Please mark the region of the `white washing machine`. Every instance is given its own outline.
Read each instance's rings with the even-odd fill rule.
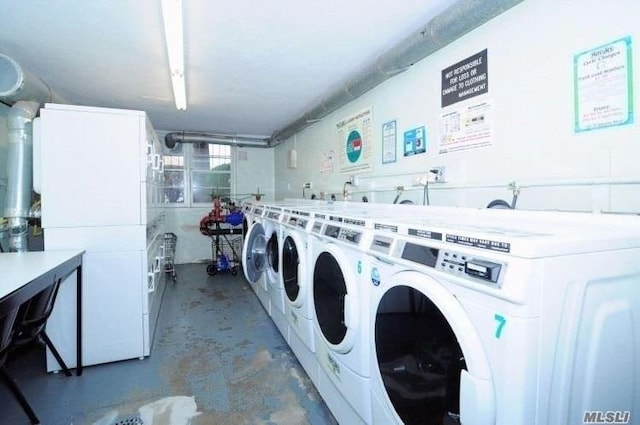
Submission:
[[[360,276],[366,269],[363,250],[371,236],[372,220],[343,212],[320,210],[314,213],[314,221],[310,235],[312,291],[316,355],[319,364],[317,389],[340,424],[358,424],[369,423],[371,414],[369,383],[369,362],[368,325],[369,315],[366,309],[366,293],[361,286],[364,280]]]
[[[582,423],[587,411],[640,412],[640,314],[640,218],[583,214],[488,210],[469,210],[465,221],[461,215],[449,220],[440,217],[420,222],[405,220],[396,234],[387,229],[374,234],[370,246],[370,288],[372,424],[563,425]],[[397,224],[382,221],[382,225]]]
[[[271,230],[268,236],[266,251],[267,259],[267,266],[264,273],[271,307],[271,318],[287,343],[289,340],[289,326],[285,316],[284,305],[284,290],[282,281],[280,265],[282,233],[281,222],[284,213],[283,207],[272,203],[267,203],[265,206],[264,221],[271,223]]]
[[[266,275],[271,267],[269,264],[268,244],[275,231],[274,221],[265,219],[265,205],[261,204],[254,204],[252,212],[253,223],[250,226],[244,238],[242,253],[242,265],[245,277],[261,303],[270,316],[272,308],[268,290],[268,285]]]
[[[310,277],[311,259],[308,239],[313,223],[312,213],[295,208],[285,208],[282,226],[283,231],[281,249],[281,277],[283,282],[285,299],[285,313],[289,326],[289,345],[314,385],[318,386],[318,364],[315,354],[315,337],[313,319],[313,303],[311,295],[312,291]]]

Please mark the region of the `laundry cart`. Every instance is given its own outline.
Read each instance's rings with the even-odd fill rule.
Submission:
[[[164,234],[164,249],[165,269],[165,273],[170,275],[175,284],[177,277],[175,270],[175,252],[177,240],[177,235],[173,233],[169,232]]]
[[[220,272],[229,272],[235,276],[241,264],[240,255],[242,251],[242,214],[239,210],[226,215],[216,214],[215,211],[200,219],[200,233],[211,238],[212,261],[207,265],[207,274],[213,276]]]

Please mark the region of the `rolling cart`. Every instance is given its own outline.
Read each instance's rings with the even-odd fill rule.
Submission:
[[[200,224],[200,232],[205,235],[211,238],[212,261],[207,266],[207,274],[213,276],[221,272],[229,272],[235,276],[241,266],[241,261],[240,257],[242,250],[242,213],[239,211],[234,211],[227,215],[222,215],[218,204],[215,204],[213,211],[201,219]]]

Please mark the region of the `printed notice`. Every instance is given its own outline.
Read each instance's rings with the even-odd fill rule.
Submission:
[[[396,120],[382,124],[382,164],[396,162],[396,147],[397,131]]]
[[[614,126],[629,124],[633,123],[633,95],[632,72],[632,46],[631,37],[627,37],[574,56],[574,79],[575,131],[579,132]]]
[[[438,153],[441,154],[470,150],[493,146],[493,131],[492,116],[493,110],[491,101],[486,101],[479,103],[470,105],[464,108],[449,112],[441,116],[440,121],[440,135]]]
[[[427,137],[426,128],[424,126],[404,132],[404,156],[410,156],[418,154],[425,153],[427,145]]]
[[[487,49],[482,51],[441,71],[441,107],[443,108],[453,104],[488,92],[488,76]]]
[[[339,122],[336,124],[338,143],[338,164],[340,173],[352,173],[358,171],[366,171],[371,170],[372,166],[371,161],[373,149],[372,146],[372,109],[368,108]]]

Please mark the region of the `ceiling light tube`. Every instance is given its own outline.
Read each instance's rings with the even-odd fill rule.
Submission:
[[[182,0],[162,0],[162,10],[169,67],[172,83],[175,103],[178,110],[186,110],[186,89],[184,73],[184,54],[183,33]]]

